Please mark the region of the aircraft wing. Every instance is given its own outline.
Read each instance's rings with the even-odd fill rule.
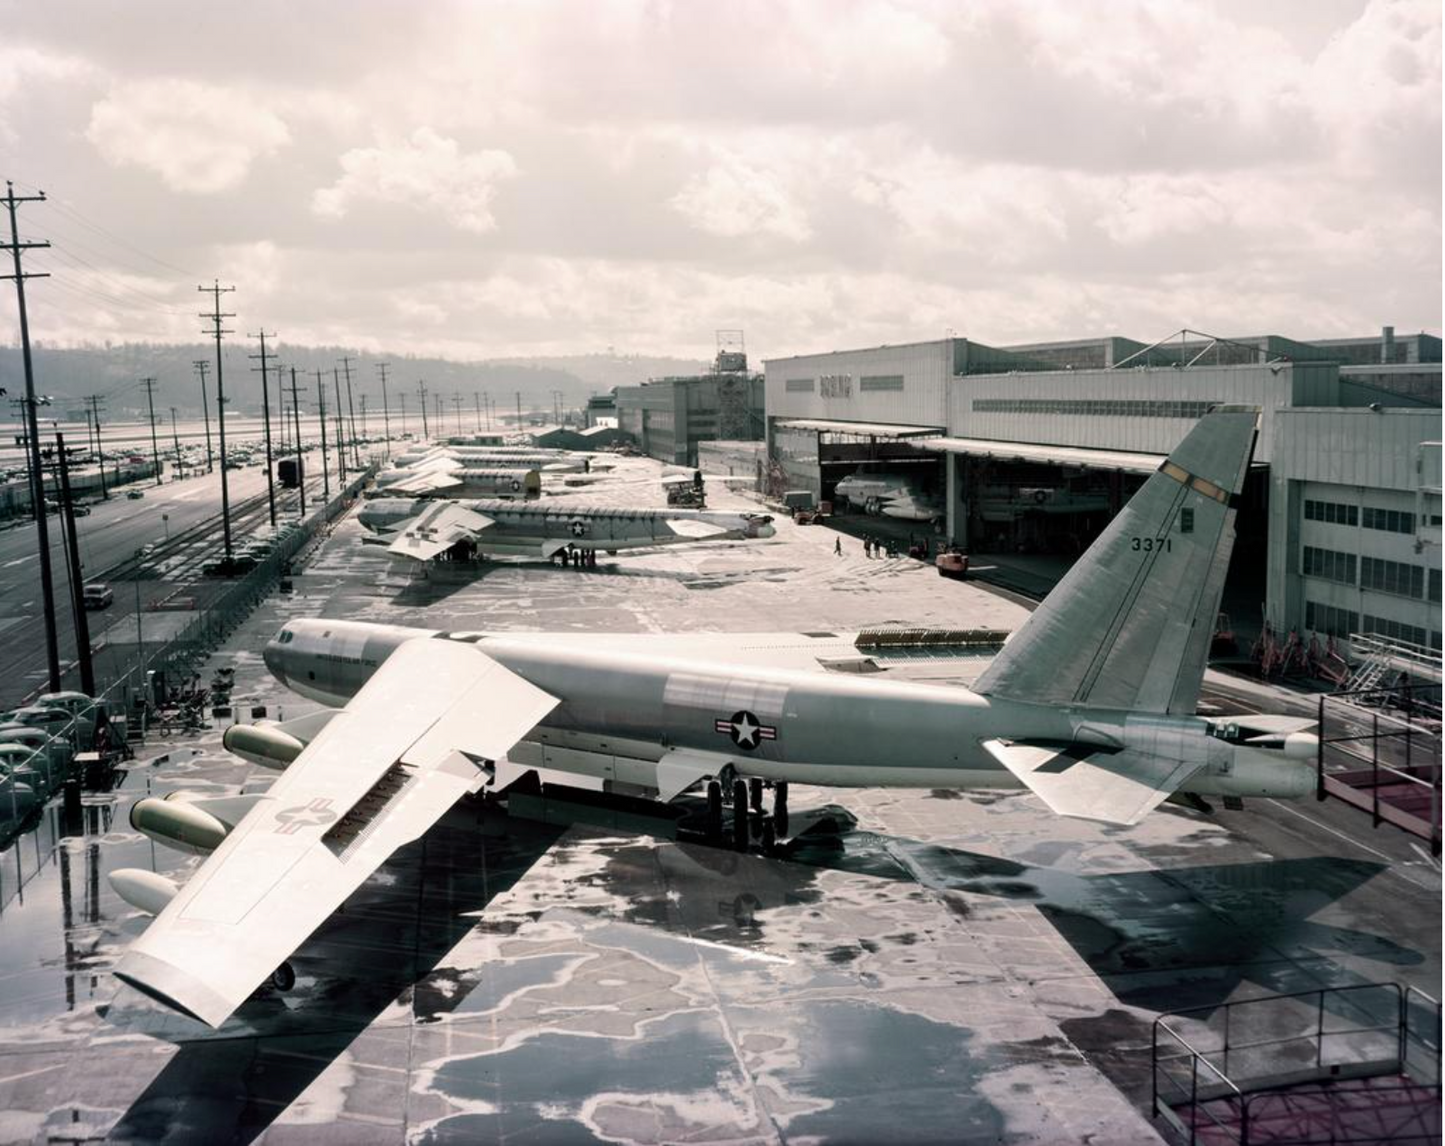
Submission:
[[[433,559],[459,541],[474,538],[494,524],[493,519],[452,502],[440,501],[405,523],[397,530],[395,538],[388,546],[389,552],[422,561]]]
[[[432,493],[459,487],[463,484],[462,480],[456,475],[456,471],[436,469],[418,473],[402,478],[387,487],[389,493],[398,494],[410,493],[415,494]]]
[[[489,775],[473,760],[498,761],[559,702],[470,645],[423,637],[403,644],[305,749],[125,954],[116,968],[117,977],[171,1007],[217,1027],[397,849],[423,834],[461,795],[485,785]]]
[[[984,748],[1057,814],[1131,826],[1166,799],[1202,765],[1195,762],[1183,762],[1132,751],[1108,752],[1086,745],[1076,748],[1017,744],[995,739],[983,742]]]

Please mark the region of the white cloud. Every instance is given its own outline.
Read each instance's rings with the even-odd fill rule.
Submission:
[[[85,136],[111,165],[136,165],[158,174],[172,191],[210,195],[239,186],[255,159],[272,154],[291,141],[287,126],[277,115],[259,104],[252,93],[177,79],[127,81],[114,86],[108,95],[93,105]]]
[[[691,178],[670,201],[670,206],[696,227],[711,234],[730,238],[769,233],[793,241],[807,240],[811,232],[805,213],[784,188],[777,177],[735,160],[712,164],[705,173]]]
[[[497,224],[490,207],[498,182],[518,175],[517,163],[507,151],[491,149],[464,153],[455,140],[441,136],[424,126],[413,132],[408,142],[354,149],[339,156],[343,174],[331,187],[317,190],[312,197],[312,210],[320,216],[337,219],[344,217],[354,204],[365,202],[400,203],[440,212],[453,226],[478,234],[494,230]]]

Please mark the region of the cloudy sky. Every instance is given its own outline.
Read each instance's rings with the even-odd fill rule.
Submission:
[[[1183,326],[1226,335],[1276,332],[1301,338],[1441,328],[1441,24],[1439,0],[613,0],[484,3],[255,0],[238,5],[0,0],[0,176],[53,198],[21,209],[24,236],[54,242],[26,263],[55,276],[30,285],[32,331],[49,341],[194,340],[197,283],[221,276],[241,330],[278,329],[285,340],[470,358],[605,350],[706,356],[718,327],[743,328],[755,357],[937,337],[949,330],[995,344],[1116,333],[1151,341]],[[0,335],[14,337],[14,303],[2,303]]]

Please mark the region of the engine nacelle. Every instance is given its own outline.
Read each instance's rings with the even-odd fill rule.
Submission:
[[[149,796],[133,805],[130,814],[130,821],[133,828],[158,843],[193,854],[208,855],[224,841],[229,829],[220,819],[202,809],[183,802]]]
[[[141,869],[118,869],[109,873],[109,880],[116,893],[128,904],[149,915],[158,915],[178,892],[179,888],[173,881],[152,871]]]
[[[223,733],[223,745],[226,750],[251,763],[275,770],[283,770],[298,757],[306,745],[301,740],[275,725],[255,724],[234,724]]]

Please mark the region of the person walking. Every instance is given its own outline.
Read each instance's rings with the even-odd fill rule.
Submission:
[[[835,537],[835,556],[842,556],[841,537]]]

